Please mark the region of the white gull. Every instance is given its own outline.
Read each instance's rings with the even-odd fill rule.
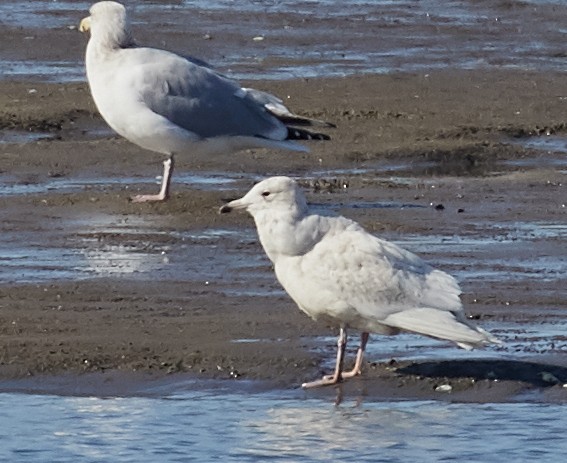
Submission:
[[[409,331],[444,340],[449,340],[466,349],[501,342],[486,331],[476,326],[466,318],[460,298],[461,291],[455,279],[446,273],[433,268],[414,254],[392,243],[374,236],[367,232],[357,223],[346,218],[321,216],[310,212],[304,195],[294,180],[287,177],[272,177],[258,183],[243,197],[225,204],[219,211],[228,212],[234,209],[246,209],[254,218],[261,244],[272,263],[278,280],[302,311],[314,319],[329,322],[340,327],[337,360],[334,373],[319,380],[303,384],[305,388],[337,383],[343,379],[360,375],[364,351],[370,333],[394,335],[402,331]],[[349,327],[361,331],[361,341],[354,367],[351,371],[343,372],[343,359]]]

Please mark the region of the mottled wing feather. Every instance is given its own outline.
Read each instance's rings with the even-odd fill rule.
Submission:
[[[377,238],[360,229],[344,231],[337,234],[330,233],[307,254],[302,259],[303,272],[310,281],[304,281],[305,287],[311,287],[313,291],[326,291],[339,297],[334,303],[339,307],[345,304],[354,308],[362,315],[378,320],[384,320],[388,315],[414,307],[431,307],[448,311],[461,311],[462,307],[459,298],[460,290],[454,279],[443,272],[433,269],[418,257],[394,244]]]

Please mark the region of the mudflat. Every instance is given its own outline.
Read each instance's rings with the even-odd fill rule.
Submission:
[[[411,359],[412,352],[395,352],[366,358],[363,376],[345,383],[344,391],[382,397],[437,397],[471,401],[509,400],[526,391],[537,391],[546,400],[565,400],[567,338],[561,329],[533,338],[530,327],[559,326],[566,309],[566,232],[538,233],[539,228],[561,231],[567,219],[565,153],[534,148],[527,142],[566,134],[567,83],[563,75],[512,70],[441,70],[433,72],[250,83],[282,97],[293,111],[336,123],[329,142],[309,142],[310,154],[256,150],[208,158],[178,158],[170,200],[162,204],[136,204],[129,201],[130,195],[155,191],[162,159],[112,134],[99,117],[86,85],[0,81],[0,173],[5,187],[0,199],[3,263],[0,278],[0,388],[38,388],[45,379],[72,374],[76,381],[122,383],[125,376],[143,381],[184,376],[231,381],[260,380],[271,387],[292,388],[321,374],[333,362],[336,328],[314,323],[283,293],[257,241],[252,220],[247,214],[218,215],[220,204],[247,191],[254,181],[274,174],[297,177],[316,206],[358,220],[371,232],[405,244],[433,265],[460,277],[467,313],[507,343],[478,357],[475,352],[453,358],[450,349],[441,358]],[[442,241],[477,243],[477,247],[439,248]],[[410,244],[421,236],[430,238],[432,246]],[[357,338],[352,332],[349,356],[355,351]],[[443,384],[451,386],[451,394],[441,393]],[[372,345],[387,341],[371,335]]]

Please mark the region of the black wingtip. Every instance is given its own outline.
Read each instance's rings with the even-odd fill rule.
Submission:
[[[305,127],[308,126],[312,127],[315,126],[329,128],[337,128],[336,124],[327,121],[312,119],[305,117],[294,115],[286,115],[274,114],[280,121],[287,125],[301,126]]]
[[[287,139],[290,140],[330,140],[331,138],[328,134],[313,132],[304,129],[294,128],[288,128],[288,134]]]

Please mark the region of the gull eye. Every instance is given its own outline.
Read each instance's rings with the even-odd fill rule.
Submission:
[[[268,197],[270,194],[270,192],[269,191],[265,191],[260,194],[264,197]]]

